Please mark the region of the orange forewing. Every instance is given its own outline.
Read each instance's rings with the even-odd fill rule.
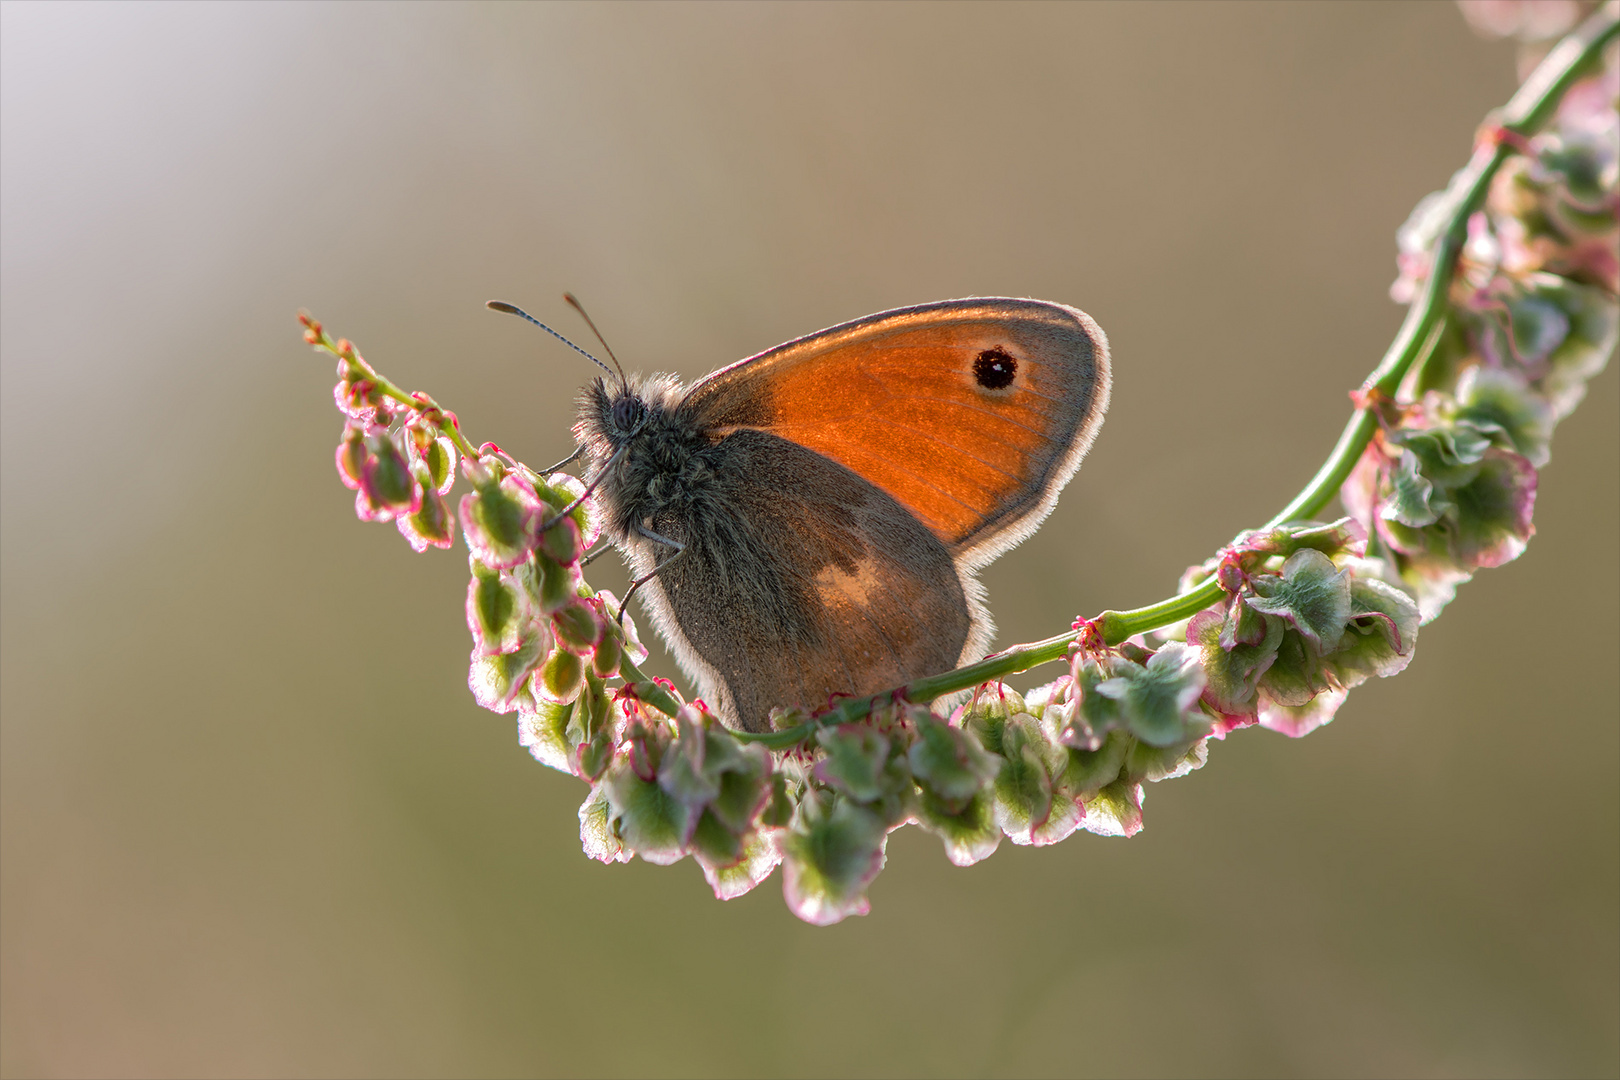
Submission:
[[[953,550],[973,549],[1040,518],[1076,466],[1098,425],[1108,397],[1107,343],[1093,321],[1075,309],[1039,301],[991,298],[950,301],[880,314],[802,338],[721,370],[696,385],[687,400],[701,426],[717,436],[745,427],[770,431],[833,459],[892,496]],[[976,367],[986,355],[1013,358],[1011,383],[998,387]]]

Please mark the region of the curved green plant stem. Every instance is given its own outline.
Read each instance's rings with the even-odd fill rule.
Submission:
[[[1487,125],[1468,165],[1455,176],[1445,192],[1445,225],[1432,246],[1429,278],[1383,358],[1363,384],[1363,403],[1353,414],[1333,450],[1311,481],[1264,528],[1313,518],[1332,502],[1378,427],[1372,403],[1393,396],[1407,372],[1435,346],[1443,325],[1458,255],[1466,239],[1468,218],[1482,207],[1490,182],[1504,162],[1552,116],[1568,87],[1598,64],[1602,50],[1620,33],[1620,21],[1609,8],[1602,8],[1550,52],[1492,123]],[[765,735],[738,735],[780,750],[810,737],[818,727],[859,720],[876,706],[897,698],[923,703],[1064,658],[1079,630],[1015,647],[982,661],[866,698],[852,699],[806,723]],[[1102,612],[1091,622],[1108,645],[1117,645],[1132,636],[1179,622],[1219,601],[1223,592],[1213,578],[1192,590],[1140,609]]]
[[[1458,255],[1466,239],[1468,219],[1482,206],[1490,183],[1502,164],[1552,116],[1567,89],[1597,64],[1602,50],[1620,34],[1615,4],[1607,4],[1553,49],[1484,132],[1468,165],[1455,176],[1443,196],[1444,224],[1431,249],[1431,268],[1422,295],[1414,302],[1389,349],[1363,385],[1356,409],[1327,460],[1304,489],[1262,528],[1313,518],[1331,503],[1377,429],[1376,403],[1392,398],[1407,373],[1433,350],[1443,328]],[[739,738],[786,750],[810,738],[819,727],[863,719],[876,706],[898,699],[922,703],[1063,659],[1083,629],[1093,631],[1105,645],[1117,645],[1132,636],[1185,620],[1222,599],[1222,590],[1213,579],[1186,592],[1137,610],[1105,612],[1076,624],[1076,631],[1013,647],[979,662],[867,697],[847,700],[812,720],[772,733],[738,733]],[[462,434],[456,417],[424,394],[408,393],[372,368],[347,341],[334,341],[316,321],[303,315],[310,343],[334,356],[392,400],[413,409],[438,428],[468,460],[477,461],[481,452]],[[620,672],[633,694],[671,716],[680,708],[678,698],[625,659]]]

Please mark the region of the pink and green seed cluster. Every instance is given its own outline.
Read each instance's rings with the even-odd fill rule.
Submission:
[[[718,898],[741,896],[783,866],[783,893],[796,916],[823,925],[868,910],[866,891],[884,864],[887,834],[910,823],[939,836],[952,863],[969,865],[991,855],[1004,838],[1021,845],[1055,844],[1078,831],[1129,837],[1142,828],[1143,785],[1199,769],[1212,740],[1253,725],[1300,737],[1332,719],[1351,688],[1401,671],[1412,661],[1418,631],[1475,571],[1517,558],[1531,537],[1536,482],[1555,424],[1571,412],[1615,348],[1620,273],[1620,78],[1612,19],[1590,54],[1603,56],[1602,69],[1568,85],[1553,121],[1533,138],[1490,127],[1485,135],[1515,151],[1493,175],[1482,208],[1466,217],[1466,242],[1440,297],[1423,299],[1456,213],[1453,190],[1425,199],[1400,233],[1398,301],[1439,305],[1431,332],[1402,378],[1352,395],[1376,424],[1338,493],[1348,517],[1328,524],[1299,520],[1245,534],[1183,578],[1182,590],[1216,602],[1138,627],[1158,632],[1109,645],[1100,620],[1079,620],[1067,644],[1068,673],[1028,694],[985,682],[947,718],[912,700],[972,687],[975,679],[927,679],[929,693],[906,689],[817,715],[780,711],[773,736],[731,733],[703,707],[637,670],[646,653],[612,595],[593,592],[580,574],[582,556],[598,539],[594,507],[579,479],[559,473],[542,477],[487,443],[475,449],[430,397],[402,392],[309,318],[306,340],[339,359],[335,401],[346,418],[336,465],[363,521],[392,521],[417,551],[450,546],[458,519],[471,566],[465,615],[473,640],[468,682],[480,706],[518,716],[520,739],[536,758],[591,785],[578,814],[585,853],[604,862],[697,860]],[[459,467],[470,488],[453,511],[447,499]]]

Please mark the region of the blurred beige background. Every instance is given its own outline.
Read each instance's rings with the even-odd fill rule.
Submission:
[[[332,366],[302,345],[293,313],[307,306],[393,377],[457,409],[468,430],[538,465],[563,455],[582,360],[481,303],[499,295],[581,335],[559,293],[577,291],[627,365],[694,376],[798,334],[888,307],[968,294],[1031,295],[1083,306],[1108,330],[1117,360],[1114,406],[1094,452],[1041,533],[985,575],[1004,644],[1061,631],[1075,615],[1159,600],[1186,565],[1275,510],[1317,467],[1402,314],[1388,299],[1396,225],[1466,158],[1476,124],[1514,89],[1512,46],[1476,40],[1450,4],[898,6],[7,5],[0,9],[3,589],[0,667],[0,1071],[7,1076],[164,1075],[1614,1075],[1620,1068],[1620,748],[1617,744],[1617,376],[1611,366],[1557,437],[1527,555],[1464,588],[1401,677],[1357,690],[1332,726],[1300,742],[1253,730],[1216,746],[1205,771],[1149,789],[1146,832],[1129,842],[1079,836],[959,871],[920,830],[897,833],[868,918],[815,930],[785,911],[778,879],[728,905],[712,900],[696,867],[600,866],[579,853],[575,812],[585,787],[528,759],[509,720],[477,709],[465,687],[464,552],[413,555],[391,527],[360,524],[333,470]]]

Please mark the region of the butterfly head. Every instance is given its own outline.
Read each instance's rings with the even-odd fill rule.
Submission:
[[[654,507],[648,500],[654,489],[664,490],[656,477],[679,472],[704,441],[680,413],[681,386],[673,376],[657,375],[645,379],[634,375],[621,383],[614,379],[598,378],[586,387],[580,399],[574,435],[584,451],[590,472],[601,477],[598,495],[607,510],[609,533],[627,534],[633,523],[647,517]]]
[[[656,375],[651,377],[630,376],[621,382],[615,378],[597,378],[587,386],[580,398],[575,431],[576,438],[590,449],[593,456],[602,460],[660,425],[660,418],[667,419],[678,405],[681,397],[678,381],[669,375]]]

